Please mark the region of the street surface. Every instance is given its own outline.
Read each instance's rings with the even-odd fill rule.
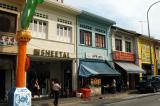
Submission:
[[[126,99],[128,98],[122,98],[119,100],[117,99],[116,101],[114,98],[114,102],[113,100],[111,104],[110,101],[107,101],[107,99],[103,99],[99,100],[91,101],[86,102],[86,101],[75,104],[76,103],[64,104],[59,106],[160,106],[160,95],[156,95],[158,94],[154,95],[150,95],[142,97],[140,96],[135,98],[131,98],[133,97]]]
[[[137,93],[124,92],[124,93],[111,94],[94,97],[93,97],[89,99],[84,99],[86,100],[79,98],[60,98],[59,102],[59,106],[160,106],[160,92],[154,93],[139,94]],[[53,106],[53,99],[46,99],[42,100],[32,101],[32,106]],[[0,106],[7,106],[7,104],[0,104]],[[103,98],[100,98],[101,97]]]
[[[103,105],[101,106],[160,106],[160,95],[156,95],[154,96],[150,96],[142,98],[137,98],[132,100],[128,100],[115,103]]]

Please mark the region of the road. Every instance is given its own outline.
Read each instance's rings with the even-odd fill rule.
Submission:
[[[135,99],[123,101],[115,103],[109,104],[105,104],[101,106],[160,106],[160,95],[153,95],[155,96],[150,96],[141,98],[137,98]]]
[[[133,98],[125,99],[123,98],[119,100],[112,101],[112,104],[109,100],[108,102],[107,99],[103,99],[95,101],[91,101],[85,102],[85,101],[80,103],[74,104],[76,103],[66,104],[61,106],[160,106],[160,95],[154,95],[150,96],[139,97],[132,99]]]

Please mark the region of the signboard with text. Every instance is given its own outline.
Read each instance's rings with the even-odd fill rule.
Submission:
[[[38,56],[50,57],[61,58],[69,58],[69,53],[67,52],[56,51],[50,50],[46,50],[34,49],[33,54],[33,55]]]
[[[86,58],[91,59],[97,59],[104,60],[106,58],[102,55],[104,54],[92,53],[86,53]]]
[[[141,49],[142,57],[142,62],[149,62],[150,64],[150,49],[149,45],[143,44],[142,45],[142,51]]]
[[[8,36],[0,35],[0,46],[10,46],[18,44],[17,43],[14,36]]]
[[[129,61],[134,61],[135,60],[134,55],[133,53],[129,53],[125,52],[116,51],[114,52],[113,53],[113,59],[116,60]]]

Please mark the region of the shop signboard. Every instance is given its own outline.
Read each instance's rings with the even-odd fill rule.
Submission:
[[[55,51],[51,50],[44,50],[38,49],[34,49],[33,54],[33,55],[38,56],[52,57],[61,58],[69,58],[70,57],[68,52]]]
[[[10,36],[0,35],[0,46],[10,46],[18,44],[17,43],[14,36]]]
[[[101,85],[101,79],[93,78],[91,80],[91,85]]]
[[[86,53],[86,58],[91,59],[97,59],[104,60],[106,58],[102,55],[104,54],[96,53]]]
[[[149,45],[143,44],[142,45],[141,49],[142,57],[142,62],[146,62],[150,63],[150,49]]]
[[[134,61],[135,59],[134,58],[134,54],[133,53],[129,53],[125,52],[124,52],[117,51],[113,52],[113,59],[116,60],[129,61]]]

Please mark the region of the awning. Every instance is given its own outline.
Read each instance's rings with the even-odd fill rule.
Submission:
[[[145,73],[145,71],[143,69],[136,65],[132,63],[124,62],[116,62],[116,64],[120,66],[122,68],[128,72],[126,73]]]
[[[104,62],[94,61],[81,61],[79,69],[79,76],[84,77],[88,77],[100,75],[111,76],[118,76],[121,74],[114,69],[109,66]]]

